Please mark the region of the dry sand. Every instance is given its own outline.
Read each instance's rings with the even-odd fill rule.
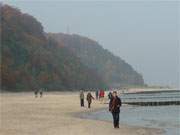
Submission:
[[[79,105],[79,98],[78,93],[48,93],[42,98],[34,98],[33,93],[18,93],[14,94],[10,93],[6,93],[4,94],[0,94],[0,114],[1,112],[0,118],[1,122],[0,127],[0,135],[158,135],[162,133],[162,131],[158,129],[153,129],[120,125],[120,129],[113,129],[111,122],[83,119],[74,116],[74,114],[88,112],[93,111],[100,108],[106,107],[108,106],[104,104],[100,104],[97,100],[92,103],[92,109],[82,108]]]

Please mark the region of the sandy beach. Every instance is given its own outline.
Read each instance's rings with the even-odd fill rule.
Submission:
[[[78,93],[66,93],[45,93],[44,98],[34,98],[33,93],[6,93],[0,94],[0,118],[1,122],[0,127],[0,134],[3,135],[159,135],[163,133],[161,130],[157,129],[144,128],[140,127],[136,127],[124,125],[120,125],[120,129],[113,129],[112,123],[104,121],[93,120],[87,119],[82,119],[76,116],[76,114],[86,113],[99,109],[107,107],[107,104],[100,104],[99,101],[93,101],[91,109],[86,108],[81,108],[79,104],[79,97]]]

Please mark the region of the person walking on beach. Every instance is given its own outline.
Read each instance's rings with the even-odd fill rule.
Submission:
[[[109,103],[109,110],[112,114],[113,118],[113,122],[114,128],[119,128],[119,116],[121,104],[121,99],[117,96],[117,92],[115,91],[113,91],[113,95]]]
[[[99,99],[101,103],[103,103],[105,94],[104,90],[100,90],[99,95]]]
[[[41,99],[43,95],[43,90],[42,87],[39,91],[40,97]]]
[[[94,99],[94,98],[89,91],[87,95],[88,108],[91,108],[92,99]]]
[[[113,96],[111,90],[108,95],[108,99],[111,100],[112,96]]]
[[[97,89],[95,93],[96,97],[96,100],[98,100],[99,96],[98,98],[99,94],[99,91]]]
[[[80,92],[80,106],[83,107],[84,107],[84,93],[82,89]]]
[[[39,93],[38,89],[35,89],[34,94],[36,99],[38,96],[38,91]]]

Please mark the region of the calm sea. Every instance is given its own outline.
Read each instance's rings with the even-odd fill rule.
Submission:
[[[120,119],[120,123],[130,125],[146,127],[157,128],[163,129],[166,131],[164,135],[180,135],[180,106],[178,105],[173,105],[169,106],[125,106],[121,107]],[[122,100],[137,100],[149,101],[160,100],[166,101],[175,100],[179,100],[180,102],[180,92],[175,91],[177,92],[166,92],[152,93],[144,94],[146,93],[140,94],[129,94],[121,95]],[[92,113],[85,116],[84,115],[85,118],[101,120],[105,120],[112,121],[112,116],[110,112],[109,114],[108,107],[107,109],[96,112],[92,112]]]

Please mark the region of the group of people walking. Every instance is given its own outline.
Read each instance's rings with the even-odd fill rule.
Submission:
[[[39,97],[37,96],[39,95],[41,99],[43,96],[43,89],[42,88],[40,89],[36,89],[34,92],[35,98]]]
[[[113,119],[113,124],[114,128],[119,128],[119,120],[120,108],[122,104],[121,100],[118,96],[117,91],[112,91],[114,92],[109,92],[108,96],[109,102],[109,111],[111,112]],[[96,100],[98,100],[99,98],[100,101],[103,100],[104,96],[105,96],[105,92],[102,90],[98,91],[95,92]],[[91,105],[92,101],[94,98],[91,93],[92,92],[88,92],[86,98],[88,104],[88,108],[91,108]],[[84,93],[81,89],[80,94],[80,103],[81,107],[84,107],[84,100],[85,98]]]
[[[113,121],[114,128],[119,128],[119,118],[120,110],[121,104],[122,106],[121,100],[118,96],[117,92],[115,91],[111,92],[109,92],[107,96],[108,96],[109,102],[109,111],[112,113]],[[98,89],[95,93],[96,99],[97,100],[102,101],[104,99],[105,95],[105,94],[104,90],[100,90],[99,92]],[[92,95],[91,92],[88,92],[86,96],[87,104],[88,108],[91,108],[92,99],[93,100],[95,99]],[[86,105],[84,103],[85,99],[85,94],[83,90],[81,90],[80,93],[80,106],[83,107]],[[36,99],[39,95],[40,98],[43,97],[43,89],[41,88],[42,89],[38,89],[34,91],[35,97]]]
[[[104,90],[99,90],[101,91],[96,90],[95,95],[96,96],[96,100],[100,100],[102,102],[104,99],[105,94]],[[91,92],[88,92],[86,98],[88,104],[88,108],[91,108],[92,99],[93,101],[95,99],[92,95]],[[84,100],[85,98],[83,90],[81,90],[80,93],[80,103],[81,107],[84,107]]]
[[[86,98],[88,104],[88,108],[92,108],[91,107],[92,100],[94,100],[94,98],[90,92],[88,92]],[[84,93],[81,89],[80,94],[80,103],[81,107],[84,107],[84,100],[85,98]]]
[[[104,90],[98,90],[100,91],[96,90],[96,99],[98,100],[99,99],[100,100],[104,98],[105,94]]]

